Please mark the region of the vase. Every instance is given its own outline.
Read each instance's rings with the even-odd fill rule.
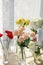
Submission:
[[[35,54],[33,54],[34,60],[34,62],[38,64],[42,63],[41,62],[41,58],[40,54],[33,53]]]
[[[2,47],[3,51],[3,55],[4,59],[3,57],[3,63],[6,64],[8,63],[8,50],[9,44],[3,44],[1,40],[0,40]]]
[[[3,52],[4,59],[3,63],[6,64],[8,64],[8,49],[4,47]]]
[[[20,59],[19,65],[26,65],[26,56],[25,51],[23,47],[20,47],[19,59]]]
[[[6,64],[8,64],[8,56],[9,44],[7,40],[4,40],[4,43],[2,49],[3,47],[3,53],[4,59],[3,63]]]

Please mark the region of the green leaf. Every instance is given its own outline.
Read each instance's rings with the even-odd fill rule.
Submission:
[[[28,47],[29,41],[30,43],[30,38],[27,39],[22,42],[21,43],[17,41],[18,45],[21,47]]]
[[[40,46],[39,48],[38,46],[37,51],[34,52],[38,55],[40,55]]]
[[[33,28],[30,29],[34,32],[36,33],[34,34],[37,34],[37,30],[36,30]]]

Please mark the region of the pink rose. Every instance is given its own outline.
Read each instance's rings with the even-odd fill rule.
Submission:
[[[24,40],[26,40],[28,38],[28,34],[25,33],[21,35],[24,36]]]
[[[18,40],[18,42],[23,42],[24,40],[24,36],[20,36]]]
[[[21,35],[18,40],[20,42],[22,42],[28,38],[28,34],[25,33]]]

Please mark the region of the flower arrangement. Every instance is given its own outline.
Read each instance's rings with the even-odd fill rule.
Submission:
[[[17,40],[18,45],[21,47],[27,47],[30,40],[29,36],[27,36],[29,35],[24,32],[25,28],[25,26],[29,25],[30,21],[31,20],[27,20],[23,18],[21,18],[17,20],[16,23],[16,24],[20,25],[19,29],[14,31],[14,36],[17,36],[18,39]]]
[[[21,18],[17,20],[16,23],[18,26],[19,24],[19,28],[18,29],[14,31],[13,35],[15,36],[13,37],[17,36],[17,43],[21,50],[22,54],[22,59],[23,57],[23,50],[25,47],[29,48],[33,51],[33,55],[35,59],[35,60],[39,60],[40,52],[41,47],[38,43],[38,40],[36,36],[37,34],[37,29],[33,28],[33,26],[30,30],[32,31],[28,34],[25,32],[23,31],[25,30],[27,26],[31,24],[30,20],[24,19],[25,18]]]
[[[17,20],[16,23],[18,26],[19,24],[19,28],[18,29],[14,31],[13,35],[15,36],[13,37],[17,36],[17,43],[21,50],[22,55],[22,59],[24,59],[23,55],[23,51],[26,46],[28,49],[28,45],[30,41],[30,38],[28,34],[24,32],[24,31],[29,24],[30,22],[31,21],[23,18],[21,18]]]
[[[20,18],[16,20],[16,25],[18,25],[20,27],[12,33],[12,31],[9,30],[5,30],[6,35],[7,35],[8,39],[7,41],[8,41],[8,48],[9,48],[9,44],[11,40],[13,39],[13,35],[14,37],[17,37],[17,44],[20,47],[21,53],[22,54],[22,59],[24,59],[23,51],[24,51],[24,49],[25,47],[32,50],[33,51],[33,55],[35,60],[39,60],[39,57],[40,57],[41,53],[40,53],[40,50],[43,47],[39,45],[40,43],[38,43],[38,40],[36,36],[37,35],[37,29],[40,28],[43,25],[43,19],[42,20],[39,20],[39,21],[37,20],[39,23],[38,23],[35,21],[35,22],[32,22],[29,20],[28,19]],[[25,32],[26,29],[28,25],[29,26],[32,27],[30,28],[31,32],[28,33]],[[0,41],[2,45],[2,47],[4,51],[4,46],[3,46],[3,42],[2,42],[1,38],[4,35],[0,33]],[[39,24],[41,24],[41,26]],[[40,21],[40,22],[39,22]],[[43,44],[43,43],[42,43]],[[5,52],[6,52],[6,51]]]

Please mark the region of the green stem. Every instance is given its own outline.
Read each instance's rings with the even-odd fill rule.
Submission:
[[[3,50],[4,48],[3,44],[0,37],[0,40]]]
[[[8,47],[9,49],[10,39],[9,38],[7,39],[8,43]]]
[[[23,56],[23,47],[21,47],[22,59],[23,60],[24,59]]]

